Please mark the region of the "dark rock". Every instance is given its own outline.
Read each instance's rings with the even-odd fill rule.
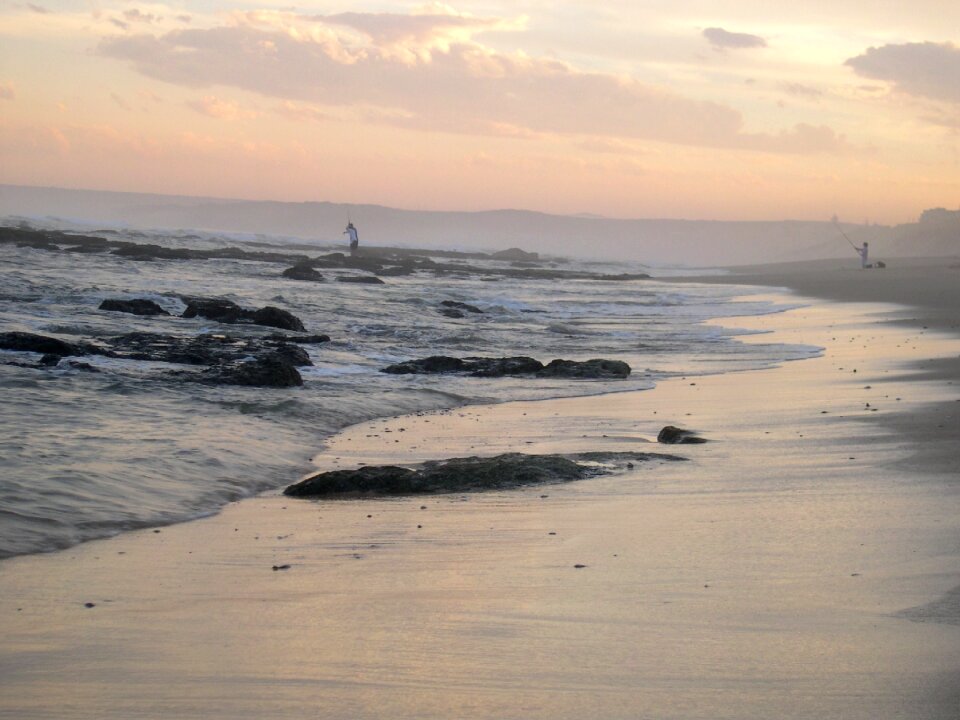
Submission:
[[[288,330],[304,332],[305,328],[300,320],[290,312],[273,306],[267,306],[255,311],[254,311],[251,317],[254,324]]]
[[[282,272],[282,276],[288,278],[296,280],[318,282],[324,281],[323,275],[313,268],[311,264],[307,263],[302,263],[286,269]]]
[[[622,361],[602,359],[594,359],[583,361],[576,361],[556,359],[549,363],[541,370],[536,373],[540,377],[560,377],[584,379],[626,378],[630,375],[631,369],[629,365]]]
[[[657,442],[665,444],[698,444],[707,442],[706,439],[696,436],[693,432],[672,426],[666,426],[660,430],[657,438]]]
[[[576,455],[530,455],[519,453],[510,453],[492,457],[468,457],[426,462],[413,469],[395,466],[367,466],[352,470],[341,470],[319,473],[285,489],[284,494],[298,497],[426,494],[508,489],[528,485],[571,481],[615,472],[622,469],[625,460],[683,460],[675,456],[640,453],[587,453]]]
[[[217,383],[246,386],[271,387],[291,387],[303,385],[303,380],[296,368],[284,358],[278,355],[271,355],[236,365],[224,366],[204,374],[203,379]]]
[[[227,335],[212,334],[184,337],[142,332],[135,332],[103,339],[106,348],[98,353],[113,357],[191,365],[215,366],[239,362],[252,357],[262,357],[277,353],[289,363],[298,366],[312,364],[307,353],[297,346],[283,342],[284,336],[279,341],[272,336],[260,340],[253,338],[240,338]]]
[[[181,317],[187,318],[202,317],[230,324],[236,323],[246,318],[244,309],[231,301],[222,299],[194,298],[182,297],[187,306]]]
[[[373,276],[339,276],[335,279],[339,282],[361,284],[386,284],[379,277]]]
[[[125,244],[112,251],[111,254],[135,260],[174,259],[181,260],[198,259],[207,259],[203,254],[184,248],[172,248],[164,247],[154,244]]]
[[[393,374],[421,374],[462,372],[477,377],[493,377],[534,375],[538,377],[563,377],[583,379],[595,379],[626,378],[630,373],[630,366],[622,361],[595,359],[586,361],[554,360],[546,366],[534,358],[522,356],[502,358],[493,358],[471,357],[462,359],[446,356],[432,356],[427,358],[402,362],[383,368],[381,372]]]
[[[290,312],[271,306],[267,306],[258,310],[251,310],[245,309],[229,300],[213,298],[200,298],[182,297],[187,306],[181,317],[189,318],[200,317],[228,324],[245,323],[296,331],[306,331],[300,320]]]
[[[52,337],[39,335],[31,333],[15,331],[0,333],[0,349],[19,351],[25,351],[63,356],[81,355],[85,354],[84,349],[76,345]]]
[[[392,374],[416,374],[462,372],[466,369],[466,364],[462,359],[446,356],[431,356],[423,359],[407,361],[391,365],[381,370],[381,372]]]
[[[498,260],[515,261],[524,261],[531,262],[539,259],[539,254],[535,252],[527,252],[517,248],[510,248],[505,250],[492,253],[490,257]]]
[[[65,252],[83,254],[87,254],[103,252],[106,250],[106,246],[86,245],[76,245],[64,249]]]
[[[475,306],[461,302],[449,300],[445,300],[440,303],[443,307],[452,308],[476,314],[483,314],[483,310]]]
[[[291,342],[299,344],[316,344],[329,342],[330,338],[328,335],[320,334],[297,336],[276,333],[268,335],[266,339],[275,341],[286,342]]]
[[[46,367],[53,367],[57,366],[62,358],[61,356],[56,354],[49,353],[43,355],[39,361],[37,366]]]
[[[98,309],[110,311],[123,312],[143,316],[154,316],[161,315],[168,316],[171,314],[153,301],[148,299],[134,299],[130,300],[114,299],[106,299],[101,302]]]
[[[285,343],[281,343],[275,347],[274,353],[296,367],[307,366],[313,365],[309,355],[303,348],[296,345]]]
[[[543,364],[535,359],[524,356],[502,358],[469,358],[471,375],[478,377],[497,377],[533,374],[543,370]]]
[[[449,318],[458,319],[465,318],[465,314],[461,311],[457,309],[453,308],[441,308],[438,312],[443,315]]]

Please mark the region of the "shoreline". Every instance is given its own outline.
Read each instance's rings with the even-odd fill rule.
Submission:
[[[950,404],[942,399],[951,376],[918,374],[908,368],[923,356],[956,354],[956,339],[937,331],[915,336],[886,322],[900,312],[889,306],[819,303],[787,313],[714,322],[772,331],[744,342],[824,340],[825,355],[773,369],[667,380],[650,391],[465,407],[361,423],[329,439],[313,461],[319,469],[516,450],[532,452],[614,449],[680,450],[691,462],[640,468],[629,475],[480,495],[311,502],[268,494],[231,504],[219,515],[157,530],[138,531],[49,554],[18,557],[0,563],[0,625],[9,641],[0,653],[0,717],[57,717],[69,705],[75,717],[301,717],[310,712],[330,717],[584,717],[814,717],[951,717],[958,697],[951,681],[960,665],[960,629],[934,614],[937,624],[897,618],[897,613],[938,603],[957,583],[955,454],[943,433],[928,438],[945,456],[923,465],[928,483],[902,476],[902,466],[918,469],[910,418]],[[702,446],[661,446],[649,442],[668,423],[697,429],[712,442]],[[882,347],[863,352],[866,336]]]
[[[884,269],[861,270],[856,259],[807,261],[731,267],[728,275],[670,277],[670,281],[709,284],[750,284],[785,288],[798,295],[841,303],[887,303],[899,307],[886,307],[877,317],[878,324],[909,328],[920,336],[932,331],[960,337],[960,256],[940,258],[896,258]],[[911,438],[917,448],[910,469],[937,471],[945,467],[960,468],[960,410],[950,401],[934,404],[922,411],[909,412],[898,415],[883,414],[874,419]],[[960,352],[944,357],[916,357],[900,372],[903,377],[960,386]]]

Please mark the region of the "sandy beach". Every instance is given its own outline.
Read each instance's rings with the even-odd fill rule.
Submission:
[[[836,262],[740,269],[728,276],[690,279],[794,289],[805,306],[786,313],[722,321],[724,326],[764,331],[743,340],[823,346],[823,355],[770,370],[674,378],[649,391],[536,402],[516,402],[392,418],[350,427],[319,448],[312,462],[318,470],[514,451],[535,453],[625,449],[675,452],[687,461],[642,463],[627,474],[488,494],[334,501],[294,500],[273,492],[236,503],[212,518],[90,542],[65,551],[0,561],[0,717],[7,718],[851,718],[956,718],[960,704],[960,336],[960,271],[955,260],[860,271]],[[659,428],[671,424],[695,429],[711,442],[666,448],[654,442]]]

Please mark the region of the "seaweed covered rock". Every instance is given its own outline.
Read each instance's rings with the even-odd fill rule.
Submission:
[[[128,313],[143,316],[168,316],[171,314],[153,301],[148,299],[138,299],[129,300],[117,299],[106,299],[101,302],[98,309],[103,310]]]
[[[296,497],[350,496],[363,495],[408,495],[508,489],[530,485],[572,481],[616,472],[632,468],[635,461],[663,460],[668,461],[684,460],[676,456],[628,452],[612,453],[594,452],[569,455],[534,455],[519,453],[509,453],[491,457],[468,457],[426,462],[414,468],[391,466],[367,466],[352,470],[338,470],[319,473],[286,488],[283,494]]]

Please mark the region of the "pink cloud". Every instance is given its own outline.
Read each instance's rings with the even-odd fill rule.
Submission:
[[[559,60],[496,52],[472,41],[461,40],[425,48],[425,41],[449,36],[449,29],[486,27],[498,22],[444,15],[401,16],[349,13],[333,16],[337,22],[363,31],[366,41],[340,37],[330,26],[331,18],[259,14],[257,24],[272,23],[267,29],[247,22],[218,28],[175,30],[159,36],[141,35],[103,39],[99,47],[100,54],[130,63],[144,75],[178,85],[197,87],[235,87],[280,99],[330,106],[382,108],[384,122],[420,130],[487,134],[507,132],[514,135],[539,133],[644,139],[700,146],[742,148],[775,152],[837,152],[845,145],[841,137],[804,126],[775,135],[746,134],[741,113],[723,104],[694,99],[626,77],[578,70]],[[412,56],[398,57],[396,43],[417,45]]]

